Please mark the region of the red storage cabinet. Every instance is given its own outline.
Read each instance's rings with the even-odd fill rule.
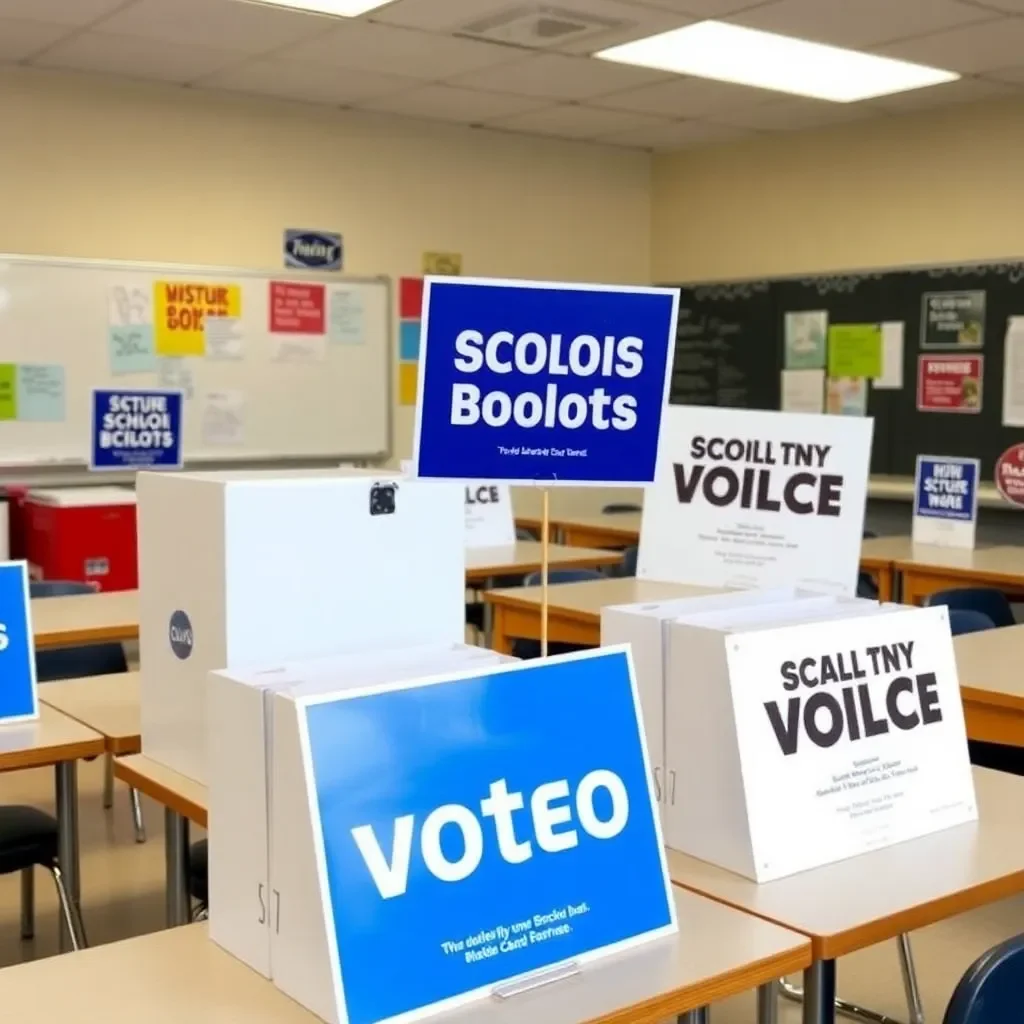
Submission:
[[[137,589],[138,583],[136,525],[136,498],[133,490],[108,486],[29,491],[24,504],[25,522],[25,554],[32,578],[42,580],[69,580],[90,582],[99,590],[108,591]]]

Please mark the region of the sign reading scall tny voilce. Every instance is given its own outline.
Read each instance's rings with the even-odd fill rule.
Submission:
[[[114,390],[98,389],[93,391],[90,445],[90,469],[97,470],[173,469],[182,467],[183,392],[174,390]]]
[[[339,1020],[354,1024],[413,1019],[486,997],[495,987],[530,972],[600,958],[677,930],[628,649],[619,647],[463,674],[297,700]],[[380,963],[401,964],[401,985],[381,984]],[[609,884],[628,865],[629,885]]]
[[[870,461],[873,424],[872,419],[673,405],[666,411],[657,481],[645,496],[637,575],[643,578],[707,586],[752,588],[798,586],[824,593],[853,595],[857,582]]]
[[[653,482],[663,408],[666,403],[675,338],[678,293],[672,289],[430,277],[424,289],[413,471],[420,477],[491,480],[512,483],[636,485]]]
[[[36,718],[38,714],[36,672],[27,567],[25,561],[0,562],[0,724]]]

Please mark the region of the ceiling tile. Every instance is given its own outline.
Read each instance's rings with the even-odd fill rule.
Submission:
[[[1024,48],[1024,19],[1012,18],[997,18],[964,27],[880,47],[877,52],[891,56],[964,73],[977,73],[1009,66],[1017,63]]]
[[[661,150],[679,149],[688,147],[724,143],[747,137],[752,133],[737,128],[693,120],[668,122],[660,125],[637,128],[624,132],[601,137],[600,141],[616,144]]]
[[[1024,64],[991,71],[985,73],[984,79],[1019,85],[1024,83]]]
[[[419,85],[416,80],[395,75],[345,69],[281,60],[251,60],[211,76],[200,83],[201,87],[271,96],[317,103],[347,105],[413,88]]]
[[[358,104],[363,109],[396,114],[407,116],[474,124],[519,113],[537,107],[538,100],[495,93],[477,92],[444,85],[419,85],[410,91]]]
[[[69,27],[19,19],[0,18],[0,61],[20,61],[37,53],[69,33]]]
[[[87,32],[75,36],[49,49],[32,62],[33,66],[92,72],[98,72],[184,83],[192,81],[238,61],[239,54],[197,45],[190,46],[125,37],[96,32]]]
[[[513,60],[520,56],[521,51],[483,42],[428,34],[395,26],[362,21],[339,24],[324,34],[281,50],[275,56],[286,59],[316,62],[341,67],[374,71],[384,68],[396,73],[420,79],[439,79]]]
[[[972,2],[974,5],[1002,13],[1017,13],[1024,14],[1024,0],[966,0],[966,2]]]
[[[674,77],[665,73],[587,58],[551,53],[542,53],[521,58],[490,68],[449,79],[450,84],[470,88],[563,100],[583,100]]]
[[[725,112],[714,116],[714,122],[736,127],[767,131],[796,130],[813,128],[859,120],[878,115],[878,111],[861,104],[842,104],[803,98],[789,98],[782,100],[761,104],[748,109]]]
[[[328,30],[336,24],[336,20],[297,11],[234,0],[139,0],[104,21],[101,25],[103,32],[191,45],[198,39],[215,42],[219,48],[255,55],[266,53],[286,45]]]
[[[945,106],[991,99],[1020,93],[1010,85],[973,78],[964,79],[927,88],[913,90],[871,101],[870,105],[879,109],[898,113],[937,108]]]
[[[763,4],[769,0],[630,0],[638,5],[647,6],[701,19],[717,19]]]
[[[644,115],[573,105],[560,105],[490,122],[491,126],[509,130],[579,139],[591,139],[636,128],[656,126],[667,123],[665,120]]]
[[[854,0],[777,0],[733,16],[730,21],[750,27],[849,48],[861,48],[998,17],[994,13],[951,0]]]
[[[603,107],[664,115],[676,118],[691,118],[706,117],[736,109],[745,109],[761,103],[778,101],[780,93],[705,79],[676,77],[671,80],[599,98],[594,104]]]
[[[0,23],[4,18],[20,19],[69,25],[87,25],[124,5],[125,0],[0,0]]]

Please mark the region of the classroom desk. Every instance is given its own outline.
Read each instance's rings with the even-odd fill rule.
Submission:
[[[37,649],[108,641],[119,642],[136,639],[139,634],[138,591],[120,591],[74,596],[43,598],[31,600],[31,612],[35,645]]]
[[[517,541],[513,544],[493,547],[471,548],[466,550],[466,573],[467,585],[472,586],[486,585],[488,580],[505,575],[523,575],[541,570],[543,545],[538,541]],[[591,569],[621,563],[621,553],[555,544],[551,544],[548,551],[549,569]]]
[[[40,701],[87,726],[104,737],[107,753],[116,756],[140,753],[141,747],[140,683],[138,671],[46,683],[39,687]]]
[[[1024,624],[959,636],[953,640],[968,734],[971,739],[1020,747],[1024,747]]]
[[[51,707],[40,703],[38,720],[0,726],[0,772],[52,766],[55,770],[55,800],[58,824],[58,858],[70,899],[80,906],[80,884],[78,818],[77,763],[79,759],[103,755],[105,747],[102,736]],[[65,951],[71,948],[67,927],[61,915],[60,930],[60,949]]]
[[[974,767],[980,820],[763,885],[671,850],[668,854],[670,876],[675,884],[806,935],[811,939],[814,962],[805,972],[804,1024],[833,1024],[836,958],[1024,891],[1024,819],[1019,812],[1024,800],[1024,778]]]
[[[810,944],[804,937],[684,891],[675,890],[680,935],[584,968],[572,977],[499,1000],[484,1000],[436,1018],[442,1024],[513,1024],[526,1018],[537,1024],[648,1024],[673,1015],[689,1021],[709,1003],[747,990],[789,971],[802,970],[810,961]],[[181,1021],[201,1021],[205,1024],[317,1024],[319,1019],[208,939],[207,925],[197,924],[89,949],[73,957],[52,958],[9,967],[0,972],[5,1010],[22,1024],[53,1024],[56,1020],[81,1024],[177,1024]]]
[[[165,807],[166,913],[168,928],[186,924],[191,920],[188,880],[189,848],[189,822],[194,823],[203,828],[207,826],[207,787],[186,777],[143,755],[131,755],[117,760],[114,765],[114,776]]]
[[[920,604],[930,595],[944,589],[972,586],[988,586],[998,588],[1012,595],[1024,593],[1024,547],[998,546],[971,550],[917,546],[906,556],[894,560],[894,569],[901,577],[903,603]]]
[[[588,516],[559,516],[548,518],[552,539],[568,545],[595,548],[621,548],[638,544],[642,514],[638,513],[600,514]],[[542,526],[542,519],[532,516],[516,516],[516,526],[534,531],[539,537]]]

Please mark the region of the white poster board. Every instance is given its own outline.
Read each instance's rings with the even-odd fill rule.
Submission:
[[[466,536],[466,548],[483,548],[514,544],[516,537],[510,486],[493,482],[471,481],[465,485]]]
[[[851,595],[856,590],[870,461],[873,420],[866,419],[691,406],[674,406],[666,410],[656,482],[645,497],[637,571],[638,578],[711,586],[749,588],[798,586],[821,592]]]

